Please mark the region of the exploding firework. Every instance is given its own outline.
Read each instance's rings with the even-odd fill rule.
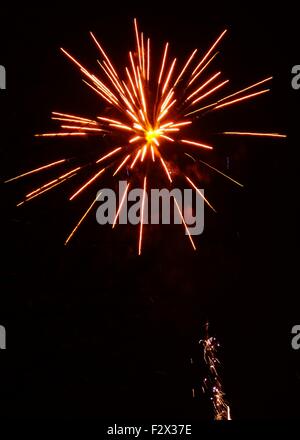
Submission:
[[[28,193],[18,206],[22,205],[72,179],[84,170],[93,167],[88,178],[68,196],[70,201],[78,198],[109,171],[114,176],[120,177],[125,172],[132,177],[136,176],[142,184],[145,195],[148,182],[147,176],[154,167],[162,171],[169,186],[173,183],[174,175],[171,159],[166,153],[165,145],[169,144],[179,154],[187,154],[186,149],[209,152],[214,146],[201,139],[195,139],[189,135],[191,127],[200,116],[232,106],[267,93],[270,89],[264,87],[273,77],[268,77],[236,91],[220,96],[221,92],[228,86],[229,80],[223,79],[221,71],[210,72],[214,60],[218,53],[217,48],[227,31],[226,29],[218,36],[209,49],[199,56],[199,51],[195,48],[182,64],[170,55],[170,46],[167,42],[163,47],[158,70],[153,69],[152,46],[150,39],[145,37],[144,33],[139,31],[136,18],[134,24],[136,46],[134,51],[129,51],[128,64],[121,72],[114,65],[93,33],[90,35],[101,57],[98,61],[101,74],[94,74],[86,68],[65,49],[61,49],[66,56],[82,73],[86,85],[94,92],[110,107],[110,114],[97,115],[94,119],[58,112],[52,112],[52,119],[60,124],[60,131],[40,134],[36,137],[61,137],[110,136],[112,143],[111,149],[100,154],[92,164],[88,163],[73,167]],[[9,182],[63,164],[69,166],[71,161],[67,159],[61,159],[24,173],[6,181]],[[222,133],[226,136],[247,136],[286,137],[277,133],[237,132],[229,131]],[[69,242],[94,206],[97,200],[93,200],[67,238],[65,244]],[[197,188],[197,183],[191,177],[181,173],[190,187],[195,189],[209,207],[215,211],[212,205]],[[144,197],[141,206],[141,213],[138,246],[138,254],[142,253],[144,208]],[[198,160],[205,166],[240,186],[244,186],[206,161]],[[184,216],[178,204],[174,201],[193,249],[197,249],[184,220]],[[129,187],[129,183],[120,201],[113,224],[116,225]]]
[[[203,382],[203,391],[209,394],[211,402],[212,402],[214,411],[214,416],[215,420],[231,420],[230,409],[228,404],[225,399],[225,395],[221,381],[219,373],[219,368],[220,362],[217,355],[218,349],[220,345],[214,337],[209,336],[208,329],[208,323],[206,323],[206,333],[205,338],[198,342],[203,346],[204,358],[206,364],[208,368],[208,374],[205,378]]]

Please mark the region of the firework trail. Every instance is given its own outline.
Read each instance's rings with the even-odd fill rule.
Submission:
[[[217,351],[220,346],[215,337],[209,336],[208,329],[208,323],[206,323],[206,333],[205,338],[198,342],[203,346],[204,358],[206,364],[208,368],[208,376],[204,379],[203,384],[203,391],[209,395],[213,405],[214,413],[214,420],[231,420],[230,409],[229,405],[225,399],[225,395],[219,374],[219,370],[220,362],[217,355]]]
[[[83,81],[103,102],[109,105],[109,114],[101,114],[92,119],[67,113],[52,112],[52,120],[60,124],[60,130],[48,133],[36,134],[36,137],[51,138],[62,137],[66,138],[94,136],[111,138],[112,147],[109,151],[95,152],[96,157],[94,161],[81,164],[73,164],[74,159],[64,158],[23,173],[5,182],[9,182],[63,165],[71,168],[28,193],[17,206],[22,205],[76,177],[82,176],[82,172],[89,176],[86,180],[83,176],[81,183],[69,196],[70,202],[78,198],[108,172],[120,178],[125,173],[143,185],[144,193],[149,182],[148,176],[154,166],[162,171],[168,185],[172,184],[176,174],[172,169],[172,152],[186,154],[195,161],[184,149],[189,148],[193,153],[202,152],[206,157],[214,147],[207,139],[194,139],[189,133],[195,121],[209,112],[214,112],[265,94],[271,90],[263,85],[271,81],[271,76],[243,88],[220,96],[220,92],[228,86],[229,80],[223,79],[221,71],[210,71],[217,53],[216,49],[227,32],[226,28],[207,50],[200,55],[198,49],[193,50],[184,63],[180,63],[177,58],[171,57],[169,43],[164,44],[158,71],[153,71],[152,48],[151,40],[138,30],[138,20],[134,19],[134,29],[136,46],[134,51],[128,51],[128,65],[123,68],[121,73],[114,65],[93,33],[89,33],[101,58],[98,63],[101,74],[91,72],[66,50],[61,48],[63,53],[79,70],[84,77]],[[249,131],[227,131],[221,134],[228,136],[246,136],[282,138],[287,136],[277,133],[260,133]],[[84,213],[66,240],[66,245],[95,205],[94,198],[89,207]],[[239,186],[244,186],[206,161],[198,160],[201,164],[218,173]],[[141,208],[140,230],[138,236],[138,254],[142,254],[144,203]],[[184,220],[184,216],[175,200],[176,206],[193,249],[197,249]],[[197,191],[197,183],[192,179],[198,179],[195,171],[194,176],[183,176],[190,186]],[[124,201],[123,197],[119,204],[113,228],[116,224]],[[205,204],[215,211],[211,203],[204,197]],[[173,147],[167,151],[164,147],[167,143]]]

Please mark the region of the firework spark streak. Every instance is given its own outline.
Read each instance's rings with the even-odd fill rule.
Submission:
[[[231,420],[230,412],[230,408],[228,404],[225,399],[225,395],[221,381],[219,373],[219,368],[220,362],[217,355],[219,344],[214,337],[209,336],[208,331],[208,323],[206,323],[206,333],[205,338],[198,342],[203,346],[204,358],[206,364],[209,372],[207,377],[203,380],[203,391],[209,394],[213,405],[214,411],[214,416],[215,420]]]
[[[260,89],[261,86],[273,78],[269,77],[220,97],[220,92],[227,88],[229,80],[220,79],[222,71],[209,71],[218,52],[216,51],[227,31],[226,29],[215,39],[210,47],[200,57],[198,49],[194,49],[183,64],[177,58],[171,57],[170,45],[167,41],[159,55],[159,69],[154,73],[152,66],[157,64],[151,59],[154,52],[150,39],[139,31],[137,20],[134,18],[135,50],[128,53],[128,65],[122,68],[122,73],[112,62],[94,34],[90,35],[99,53],[98,67],[102,73],[91,72],[66,50],[61,48],[62,53],[80,70],[85,84],[111,108],[108,115],[98,115],[93,119],[68,113],[52,112],[52,120],[60,124],[60,131],[44,133],[34,135],[42,138],[69,137],[105,136],[111,138],[112,143],[110,151],[97,152],[97,159],[92,163],[83,164],[61,176],[57,176],[49,182],[32,190],[18,206],[74,177],[80,172],[101,163],[105,163],[101,169],[94,169],[85,176],[85,181],[68,197],[71,202],[88,187],[91,189],[103,174],[104,170],[112,172],[113,176],[120,176],[124,173],[144,184],[144,193],[148,174],[154,167],[161,171],[167,185],[172,185],[174,178],[171,159],[172,151],[188,155],[183,149],[184,147],[203,154],[215,148],[205,139],[194,139],[190,130],[196,120],[194,116],[227,108],[267,93],[271,89]],[[61,159],[19,175],[5,181],[9,182],[61,164],[68,165],[72,160]],[[222,135],[282,138],[287,136],[277,133],[264,133],[233,131],[225,131]],[[96,203],[92,203],[64,243],[67,244]],[[138,254],[142,254],[144,205],[142,211],[138,244]],[[201,162],[238,185],[242,185],[204,161]],[[194,190],[199,191],[195,182],[189,176],[184,176]],[[113,227],[115,226],[124,201],[121,199]],[[188,234],[192,248],[197,249],[189,234]],[[205,198],[206,204],[215,211],[209,201]],[[187,229],[183,216],[180,212],[185,228]],[[164,149],[167,144],[173,148]]]

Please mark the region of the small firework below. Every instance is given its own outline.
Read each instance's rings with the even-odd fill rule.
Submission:
[[[163,47],[158,62],[152,55],[155,51],[149,38],[139,31],[136,18],[134,21],[135,49],[128,54],[128,65],[120,69],[115,66],[93,33],[89,34],[100,56],[97,74],[87,69],[65,49],[61,49],[63,53],[79,70],[83,76],[84,83],[109,107],[109,111],[89,118],[68,113],[52,112],[52,120],[61,125],[59,131],[37,134],[35,136],[49,139],[96,136],[101,139],[105,136],[111,140],[111,147],[104,151],[100,143],[94,161],[73,164],[73,159],[61,159],[38,167],[5,181],[9,182],[53,167],[55,173],[56,167],[64,162],[64,173],[57,173],[52,179],[29,192],[17,206],[21,206],[47,192],[84,173],[81,182],[69,196],[70,202],[78,198],[109,172],[121,180],[123,175],[130,176],[131,183],[135,178],[143,187],[145,196],[146,186],[150,186],[149,179],[151,172],[154,168],[160,170],[166,185],[173,185],[178,173],[173,170],[180,168],[180,158],[185,154],[193,160],[195,167],[204,166],[228,179],[239,186],[244,186],[202,159],[206,158],[215,146],[207,134],[205,139],[202,134],[194,138],[193,129],[196,122],[206,114],[236,105],[265,94],[271,89],[264,87],[273,77],[267,77],[240,89],[224,93],[230,81],[222,77],[222,72],[213,70],[213,61],[218,54],[216,50],[227,33],[226,29],[216,38],[208,49],[199,55],[198,49],[193,50],[183,63],[171,55],[168,41]],[[227,131],[219,134],[227,136],[248,136],[278,138],[285,138],[284,134],[264,132],[248,131]],[[195,168],[193,175],[188,176],[182,173],[189,186],[197,191],[209,208],[215,211],[212,205],[197,189],[199,185],[198,173]],[[66,245],[95,205],[94,196],[92,202],[65,241]],[[138,254],[142,254],[143,236],[144,202],[141,208],[141,215],[138,239]],[[196,246],[184,221],[186,233],[194,251]],[[119,205],[113,227],[118,221],[122,207],[123,198]],[[201,154],[199,161],[186,152],[186,148],[195,155]],[[176,207],[182,220],[184,215],[176,202]],[[152,67],[159,65],[158,70]]]
[[[203,347],[204,355],[204,359],[209,371],[207,377],[204,378],[202,390],[209,395],[213,405],[214,411],[214,420],[231,420],[230,409],[228,404],[225,399],[225,395],[219,374],[219,370],[220,362],[217,356],[217,352],[220,345],[219,344],[216,339],[208,334],[208,323],[206,323],[206,332],[205,339],[200,340],[199,342]]]

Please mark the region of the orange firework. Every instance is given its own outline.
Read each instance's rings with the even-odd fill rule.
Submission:
[[[98,61],[102,74],[94,74],[86,68],[65,49],[61,49],[66,56],[80,71],[87,86],[95,92],[110,108],[110,115],[97,115],[94,119],[57,112],[52,112],[52,119],[60,123],[60,131],[35,135],[39,137],[112,136],[112,148],[98,156],[93,164],[95,168],[88,177],[68,198],[72,201],[97,182],[109,169],[114,176],[121,176],[124,172],[135,173],[143,183],[144,193],[142,204],[138,248],[138,254],[142,253],[143,227],[143,217],[147,176],[152,167],[157,167],[165,175],[168,186],[173,182],[172,170],[170,164],[166,159],[164,145],[170,144],[180,152],[185,153],[184,148],[189,148],[195,151],[211,151],[215,146],[207,144],[206,140],[190,138],[189,131],[194,121],[193,116],[208,110],[214,112],[265,94],[270,89],[256,89],[271,80],[271,76],[221,97],[219,93],[228,87],[229,80],[223,79],[220,71],[208,73],[213,61],[217,54],[216,50],[228,30],[223,31],[206,51],[198,58],[198,50],[194,49],[183,64],[176,58],[170,58],[170,46],[167,42],[163,47],[159,69],[153,72],[151,55],[152,45],[149,38],[139,31],[137,20],[134,19],[134,28],[136,46],[134,51],[129,51],[128,65],[123,68],[121,73],[114,65],[93,33],[89,33],[102,59]],[[21,205],[72,178],[88,167],[90,163],[65,172],[27,194]],[[260,133],[248,131],[225,131],[224,135],[257,136],[280,138],[286,136],[276,133]],[[7,182],[65,163],[70,163],[66,158],[23,173]],[[69,241],[95,204],[95,200],[81,218],[67,239],[65,245]],[[242,187],[241,184],[206,162],[200,162]],[[129,184],[120,203],[113,225],[115,225],[128,190]],[[189,185],[199,193],[197,186],[189,177],[185,176]],[[184,228],[188,231],[183,215],[175,200]],[[196,248],[191,236],[187,234],[193,248]],[[214,210],[208,199],[203,200]]]

